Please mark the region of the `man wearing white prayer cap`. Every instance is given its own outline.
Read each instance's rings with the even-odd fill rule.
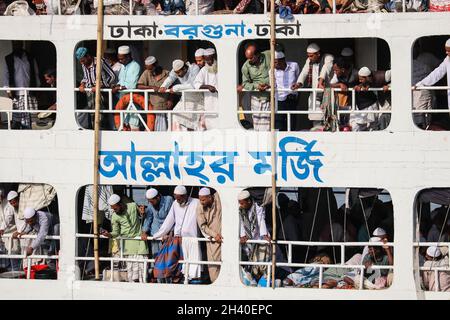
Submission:
[[[136,89],[140,73],[140,66],[137,62],[132,59],[130,47],[128,46],[120,46],[118,49],[118,60],[123,66],[120,71],[119,76],[118,83],[113,89],[113,93],[124,90],[131,89]],[[136,123],[137,116],[132,118],[134,119],[129,121]],[[120,95],[122,98],[123,94]]]
[[[440,65],[435,69],[427,76],[423,79],[414,85],[413,89],[416,90],[416,87],[425,86],[432,86],[442,79],[446,74],[447,78],[447,85],[450,85],[450,37],[445,44],[445,50],[446,56]],[[448,89],[447,92],[448,107],[450,110],[450,89]]]
[[[248,190],[243,190],[238,194],[240,229],[240,240],[243,259],[249,260],[254,253],[254,250],[258,250],[258,254],[265,252],[267,254],[269,248],[265,245],[259,245],[247,244],[247,240],[265,240],[270,242],[270,235],[267,229],[265,218],[265,212],[264,207],[258,205],[252,198]],[[255,268],[252,268],[252,276],[258,279],[266,271],[266,267],[259,267]]]
[[[201,48],[200,48],[198,49],[197,49],[194,55],[195,63],[196,64],[197,64],[200,69],[205,66],[205,61],[204,57],[205,53],[205,49]]]
[[[369,245],[369,250],[368,254],[363,257],[362,262],[365,267],[364,273],[364,277],[373,284],[377,283],[377,279],[381,276],[382,277],[387,277],[385,283],[382,287],[390,285],[391,281],[391,276],[388,277],[389,269],[372,269],[370,268],[372,265],[383,266],[393,265],[393,258],[392,249],[388,246],[373,246]],[[372,237],[368,242],[382,242],[382,239],[379,237]]]
[[[275,51],[275,73],[276,87],[281,91],[277,91],[278,110],[283,111],[296,110],[298,98],[298,95],[296,91],[288,91],[296,82],[300,73],[299,65],[295,62],[290,61],[286,61],[285,54],[283,51]],[[275,129],[282,131],[286,131],[288,127],[287,122],[287,114],[277,114],[275,118]]]
[[[138,81],[137,88],[147,90],[153,90],[157,92],[169,75],[169,71],[160,66],[155,56],[148,56],[145,61],[145,69]],[[174,105],[173,101],[174,99],[173,95],[165,94],[153,93],[148,95],[150,105],[155,110],[171,110]],[[167,120],[167,114],[158,113],[156,115],[154,131],[167,131],[168,127]]]
[[[319,46],[315,43],[311,43],[307,48],[307,58],[298,78],[292,88],[294,90],[301,88],[317,88],[324,89],[329,83],[333,75],[333,64],[334,56],[330,54],[322,54]],[[320,106],[323,94],[324,93],[319,92],[316,96],[316,101],[313,102],[313,97],[312,92],[309,96],[308,105],[309,112],[313,110],[313,105],[316,104],[316,110],[320,110]],[[309,114],[308,117],[313,123],[314,127],[317,127],[321,125],[323,118],[323,114]]]
[[[433,291],[450,292],[450,274],[447,272],[437,272],[437,278],[433,268],[448,268],[449,262],[448,255],[444,255],[439,247],[435,246],[431,246],[426,249],[425,260],[423,266],[426,270],[421,272],[422,283],[426,290]]]
[[[108,200],[108,203],[114,212],[111,219],[112,232],[104,230],[100,233],[106,237],[115,239],[116,238],[135,238],[141,236],[141,220],[138,211],[138,207],[135,202],[123,203],[120,196],[116,194],[112,194]],[[146,259],[149,252],[148,249],[147,242],[139,240],[123,240],[123,246],[124,258],[140,260]],[[146,276],[146,272],[143,262],[131,262],[127,261],[126,264],[128,282],[145,282]]]
[[[18,193],[15,191],[10,191],[7,196],[7,200],[10,201],[18,197]]]
[[[164,196],[159,193],[157,189],[151,188],[146,191],[146,197],[148,201],[148,206],[145,211],[145,219],[142,227],[141,238],[143,240],[147,240],[147,237],[152,236],[159,230],[168,214],[172,206],[174,199],[170,196]],[[151,244],[152,256],[154,259],[161,248],[161,241],[152,241]]]
[[[191,238],[198,238],[197,213],[197,208],[199,205],[199,200],[188,196],[186,188],[180,184],[174,191],[174,196],[176,200],[173,203],[163,223],[158,231],[153,235],[156,239],[164,237],[173,230],[175,237],[182,237],[181,245],[183,254],[185,260],[197,261],[201,260],[201,253],[199,243],[196,239]],[[188,280],[196,280],[200,278],[202,269],[201,265],[190,265],[188,273],[184,264],[181,271]],[[155,270],[159,270],[157,266],[155,264]],[[155,272],[158,274],[161,272]]]
[[[15,222],[17,214],[18,202],[11,199],[13,203],[17,205],[15,209],[8,201],[7,197],[3,189],[0,189],[0,244],[2,244],[7,248],[11,248],[11,254],[20,254],[20,244],[18,239],[11,239],[12,234],[17,231],[16,222]],[[19,260],[15,259],[6,260],[7,265],[5,265],[8,271],[12,271],[19,270]],[[16,196],[15,199],[18,200],[18,196]],[[2,237],[5,235],[4,239]],[[9,242],[12,241],[12,244]],[[7,263],[10,262],[10,265]]]
[[[23,231],[14,233],[12,237],[17,238],[23,235],[32,234],[36,234],[36,238],[32,240],[31,244],[28,246],[23,246],[22,248],[27,256],[31,255],[43,245],[46,240],[45,238],[50,235],[59,235],[59,224],[55,224],[53,220],[53,216],[51,213],[42,211],[36,211],[34,208],[28,207],[24,209],[25,227]],[[51,249],[51,251],[55,251],[55,249]],[[54,254],[57,252],[53,252],[50,254]]]
[[[372,86],[373,79],[372,72],[368,67],[364,66],[358,71],[359,83],[353,89],[356,91],[355,96],[355,102],[357,110],[366,110],[370,111],[379,109],[377,96],[374,92],[369,90]],[[351,113],[349,123],[353,131],[370,131],[378,129],[378,123],[376,114],[370,113]]]
[[[162,93],[168,91],[171,93],[178,92],[182,92],[186,90],[191,90],[195,89],[195,80],[200,70],[199,66],[195,64],[186,63],[181,60],[177,59],[172,62],[172,70],[161,86],[159,90]],[[194,114],[178,113],[173,115],[172,120],[172,131],[193,131],[201,129],[200,117],[199,114]],[[173,109],[175,111],[199,111],[203,110],[203,93],[199,92],[183,92],[184,103],[182,98]],[[172,85],[178,80],[179,84]]]
[[[216,53],[214,48],[208,48],[204,50],[204,60],[205,64],[196,77],[194,84],[195,89],[199,90],[204,89],[208,90],[210,92],[204,92],[204,109],[208,112],[218,112],[218,95],[217,91],[218,83],[218,70],[217,66]],[[217,114],[205,114],[200,117],[200,121],[203,129],[209,130],[217,128],[219,126]]]
[[[223,238],[221,233],[222,219],[222,210],[220,198],[217,191],[213,196],[209,188],[204,187],[199,190],[199,198],[200,204],[197,208],[197,224],[204,237],[209,239],[214,242],[207,242],[206,245],[208,261],[221,261],[221,245]],[[208,265],[208,271],[211,282],[214,282],[218,277],[220,270],[220,266],[212,265]]]

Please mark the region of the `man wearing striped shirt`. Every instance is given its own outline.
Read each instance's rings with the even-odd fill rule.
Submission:
[[[79,61],[82,67],[83,73],[83,78],[79,87],[80,92],[86,94],[87,102],[85,109],[95,109],[95,96],[96,74],[96,58],[90,55],[88,51],[85,47],[79,47],[76,52],[76,57]],[[111,88],[116,78],[115,73],[106,61],[102,57],[101,84],[101,88]],[[93,129],[93,114],[86,113],[76,115],[80,126],[86,129]],[[106,97],[103,93],[101,96],[101,109],[104,109],[104,102]],[[91,89],[91,91],[85,91],[85,89]],[[79,106],[77,107],[81,109],[83,107]],[[105,121],[106,117],[104,117]]]

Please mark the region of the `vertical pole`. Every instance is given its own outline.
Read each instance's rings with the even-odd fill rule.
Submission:
[[[275,1],[271,0],[270,7],[270,33],[271,37],[270,41],[271,61],[270,75],[271,83],[270,101],[271,111],[271,123],[272,153],[271,161],[272,173],[272,277],[271,275],[272,283],[272,288],[275,289],[275,280],[276,258],[276,247],[275,243],[276,237],[276,171],[277,167],[276,162],[276,145],[277,139],[275,131],[275,113],[276,107],[275,86],[276,86],[274,65],[275,63],[275,42],[276,38],[275,31]]]
[[[98,195],[98,187],[99,178],[98,174],[99,152],[99,137],[100,115],[101,89],[101,73],[102,65],[103,43],[103,0],[98,0],[97,17],[97,38],[96,61],[96,79],[95,106],[94,129],[94,165],[93,198],[93,216],[94,246],[94,257],[95,277],[96,281],[100,279],[99,270],[99,248],[98,241],[99,243],[98,226],[98,206],[99,202]]]

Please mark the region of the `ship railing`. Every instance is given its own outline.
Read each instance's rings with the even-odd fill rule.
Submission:
[[[413,109],[412,112],[414,114],[439,114],[450,113],[449,107],[445,106],[447,107],[440,109]],[[450,90],[450,85],[446,86],[423,86],[411,87],[412,91],[417,90],[417,91],[421,90],[442,91],[447,90],[445,91]]]
[[[291,131],[291,116],[297,115],[324,114],[324,110],[320,110],[315,102],[317,98],[318,93],[323,93],[325,89],[317,88],[300,88],[295,90],[289,89],[275,89],[276,92],[288,92],[292,93],[297,92],[308,92],[313,95],[311,101],[313,101],[311,110],[276,110],[276,114],[281,115],[287,115],[287,131]],[[351,106],[345,107],[338,107],[336,111],[338,118],[342,115],[347,114],[392,114],[392,109],[364,110],[359,110],[357,109],[355,96],[357,91],[352,88],[349,88],[345,91],[351,94]],[[238,110],[237,114],[265,114],[270,115],[271,111],[270,110]],[[335,105],[336,98],[334,93],[346,93],[339,88],[331,88],[332,93],[331,96],[331,105]],[[359,92],[366,92],[368,91],[377,92],[386,91],[382,88],[370,88],[367,90],[362,90]],[[260,93],[264,92],[268,92],[268,90],[264,91],[256,90],[242,90],[242,92],[256,92]],[[276,103],[277,105],[277,95],[275,95]],[[391,91],[390,86],[387,91]]]
[[[263,10],[262,14],[268,14],[269,12],[269,6],[268,4],[269,0],[264,0],[263,3]],[[133,16],[134,6],[134,2],[133,0],[129,0],[130,5],[129,6],[128,14]],[[333,14],[337,14],[339,13],[337,10],[336,0],[332,0],[332,7],[331,9]],[[396,11],[399,12],[405,12],[407,11],[406,6],[406,0],[401,0],[401,11]],[[199,12],[199,7],[198,0],[194,0],[195,8],[195,15],[200,15]],[[62,14],[61,5],[61,1],[57,0],[57,11],[60,16]],[[71,12],[75,12],[73,8],[69,11],[71,15],[73,13]],[[97,0],[94,0],[94,3],[97,3]],[[397,2],[400,3],[400,1]],[[105,3],[107,2],[106,0]],[[354,12],[357,13],[359,12]]]
[[[296,268],[311,267],[319,268],[319,288],[322,288],[323,273],[325,269],[329,268],[352,269],[359,271],[358,275],[359,279],[359,290],[363,289],[364,277],[364,270],[367,269],[364,265],[351,265],[345,264],[345,253],[346,247],[380,246],[387,246],[392,247],[395,245],[391,242],[323,242],[317,241],[313,242],[305,241],[298,241],[276,240],[275,243],[279,245],[287,245],[288,249],[287,254],[288,258],[288,262],[276,262],[275,267],[294,267]],[[293,246],[298,246],[309,247],[313,246],[336,247],[340,247],[341,259],[340,264],[325,264],[303,263],[296,263],[292,262],[292,252]],[[268,262],[242,261],[242,256],[239,263],[242,266],[267,266],[267,287],[271,287],[272,275],[272,262],[268,261]],[[395,266],[391,265],[380,266],[382,265],[372,265],[369,269],[378,270],[393,270]],[[262,244],[271,245],[274,241],[258,240],[249,240],[245,243],[254,244]]]
[[[139,259],[125,258],[123,250],[124,246],[124,241],[129,240],[144,241],[140,237],[136,237],[132,238],[126,237],[109,238],[102,235],[98,238],[106,239],[119,240],[120,253],[120,257],[100,257],[99,260],[102,261],[106,261],[110,262],[111,273],[110,277],[110,281],[114,281],[114,262],[136,262],[143,263],[145,272],[149,264],[155,263],[155,259],[145,258],[147,259]],[[188,280],[189,269],[191,265],[215,265],[219,266],[223,263],[220,261],[211,261],[189,260],[182,259],[177,262],[185,265],[185,271],[184,284],[188,284],[189,278]],[[188,238],[192,240],[196,240],[198,242],[215,242],[213,238],[212,240],[206,238],[194,237],[182,237],[184,238]],[[79,257],[75,257],[75,261],[93,261],[96,259],[93,257]],[[77,233],[76,236],[78,238],[94,238],[94,234],[87,234]],[[146,241],[162,241],[162,239],[149,236]],[[145,283],[147,280],[145,276]]]
[[[55,114],[58,112],[55,110],[33,110],[29,108],[28,97],[30,94],[30,92],[34,92],[38,91],[43,92],[56,92],[57,88],[49,87],[0,87],[0,92],[19,92],[19,96],[24,96],[24,110],[15,110],[12,105],[11,108],[4,109],[4,107],[0,108],[0,114],[6,113],[7,117],[7,127],[9,131],[11,128],[12,114],[25,113],[33,114],[44,113],[42,112]]]
[[[144,127],[146,131],[151,131],[142,117],[142,115],[153,114],[157,115],[159,114],[163,114],[167,115],[167,131],[172,131],[173,115],[186,114],[198,114],[204,116],[209,115],[214,116],[218,116],[218,111],[194,110],[186,110],[186,104],[185,95],[192,93],[200,93],[211,92],[206,89],[190,89],[171,93],[168,91],[161,93],[152,89],[133,89],[121,90],[120,93],[126,93],[130,95],[130,102],[126,109],[120,110],[114,109],[113,102],[113,96],[112,89],[108,88],[104,88],[100,91],[108,94],[108,109],[101,109],[99,113],[108,114],[120,114],[120,126],[116,131],[123,131],[123,121],[127,114],[137,114],[140,122]],[[179,110],[148,110],[149,100],[149,95],[153,93],[156,94],[181,94],[181,99],[178,103],[182,102],[183,109]],[[129,109],[133,106],[132,94],[144,94],[144,110]],[[86,113],[95,113],[95,109],[75,109],[75,114]],[[84,91],[88,92],[92,92],[92,88],[85,88]],[[79,88],[75,88],[76,93],[80,91]]]
[[[437,292],[441,291],[439,279],[439,272],[448,272],[450,276],[450,260],[448,266],[442,266],[438,267],[438,266],[423,267],[423,266],[419,267],[420,272],[421,271],[425,271],[432,272],[434,273],[434,281],[435,285],[434,287],[434,291]],[[432,246],[443,247],[447,247],[448,251],[447,256],[450,252],[450,242],[415,242],[414,245],[415,248],[420,249],[420,247],[427,247]]]
[[[30,279],[31,275],[31,270],[32,260],[58,260],[60,255],[48,255],[42,254],[42,249],[40,246],[39,250],[41,254],[34,254],[30,255],[22,254],[11,254],[13,242],[12,240],[11,242],[12,234],[3,234],[0,241],[4,239],[11,239],[8,241],[7,254],[0,254],[0,259],[21,259],[26,260],[27,269],[26,274],[26,279]],[[19,240],[24,239],[33,239],[37,238],[37,235],[21,235]],[[46,236],[44,240],[60,240],[60,236]]]

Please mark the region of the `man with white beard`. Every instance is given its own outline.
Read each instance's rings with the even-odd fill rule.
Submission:
[[[194,84],[195,89],[206,89],[210,91],[204,93],[204,108],[206,112],[213,111],[217,111],[218,101],[218,97],[217,88],[218,84],[217,69],[217,62],[215,49],[209,48],[204,51],[204,59],[206,64],[200,71],[195,79]],[[206,114],[201,117],[201,121],[203,125],[206,130],[210,130],[218,127],[218,118],[217,114]]]
[[[199,200],[188,196],[186,188],[181,185],[175,188],[174,193],[175,200],[164,222],[160,228],[153,236],[155,238],[160,238],[168,234],[173,228],[174,232],[174,237],[182,237],[182,247],[183,259],[189,261],[197,261],[201,260],[201,254],[199,242],[195,239],[191,238],[198,238],[197,213],[197,207],[199,204]],[[190,280],[200,278],[202,269],[200,265],[191,264],[187,273],[185,264],[182,265],[182,273]]]

